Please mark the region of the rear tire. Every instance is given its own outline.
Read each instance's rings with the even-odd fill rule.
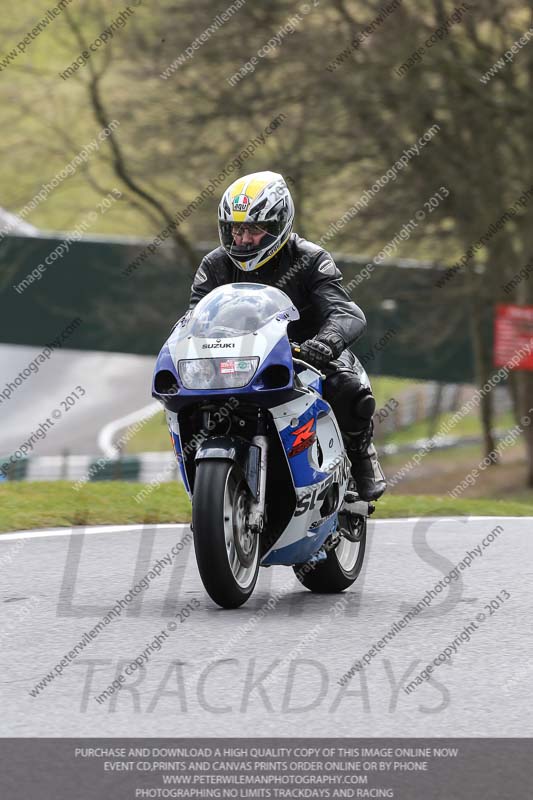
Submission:
[[[326,542],[327,557],[313,566],[302,564],[292,567],[299,581],[309,590],[316,593],[339,593],[350,587],[356,580],[362,568],[366,544],[367,519],[363,517],[358,518],[357,526],[345,524],[345,520],[339,515],[339,528],[345,532],[336,546],[328,549]]]
[[[196,473],[192,505],[193,535],[196,558],[203,585],[213,601],[224,608],[236,608],[245,603],[252,593],[257,580],[259,567],[259,537],[247,530],[245,523],[252,498],[240,467],[232,461],[207,459],[199,462]]]

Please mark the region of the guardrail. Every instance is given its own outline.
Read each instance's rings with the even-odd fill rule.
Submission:
[[[93,455],[77,455],[65,454],[58,456],[38,456],[20,459],[10,466],[7,471],[7,481],[41,481],[64,480],[76,482],[90,482],[115,480],[148,483],[154,479],[168,481],[176,480],[179,476],[179,469],[174,454],[170,452],[150,452],[124,456],[114,459],[108,459]]]

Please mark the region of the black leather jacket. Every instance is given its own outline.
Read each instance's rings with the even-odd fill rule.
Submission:
[[[301,342],[322,334],[326,339],[332,334],[342,337],[343,349],[353,344],[365,332],[366,320],[363,312],[349,297],[342,285],[342,275],[329,253],[317,245],[304,239],[293,233],[286,244],[274,258],[256,270],[245,272],[235,266],[222,247],[217,248],[204,257],[196,273],[191,290],[190,308],[194,307],[201,298],[218,286],[229,283],[248,282],[261,283],[279,288],[287,294],[300,313],[300,319],[289,323],[288,334],[291,341]]]

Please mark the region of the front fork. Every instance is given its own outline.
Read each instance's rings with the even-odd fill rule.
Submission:
[[[266,485],[268,454],[267,424],[264,410],[259,410],[257,422],[257,433],[252,439],[252,444],[259,448],[260,455],[258,469],[259,475],[257,485],[257,494],[250,503],[246,524],[253,534],[260,534],[264,527],[266,492]],[[209,430],[209,412],[204,410],[204,427]]]
[[[257,497],[251,502],[248,518],[248,525],[252,532],[256,534],[260,534],[264,527],[265,517],[266,485],[268,454],[268,444],[266,415],[264,410],[259,409],[257,432],[252,441],[260,450],[259,478],[258,485],[259,487]]]
[[[259,534],[263,530],[265,510],[268,446],[268,440],[266,435],[256,435],[252,440],[254,444],[260,448],[259,483],[259,488],[257,498],[251,502],[248,518],[248,525],[252,532]]]

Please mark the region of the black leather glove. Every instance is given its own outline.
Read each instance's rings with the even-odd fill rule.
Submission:
[[[333,355],[333,359],[336,359],[346,347],[345,341],[341,335],[332,329],[328,330],[320,331],[318,335],[314,337],[324,344],[326,344],[332,351]]]
[[[334,354],[331,348],[316,337],[305,341],[300,346],[300,356],[302,360],[320,369],[327,366],[334,358]]]

